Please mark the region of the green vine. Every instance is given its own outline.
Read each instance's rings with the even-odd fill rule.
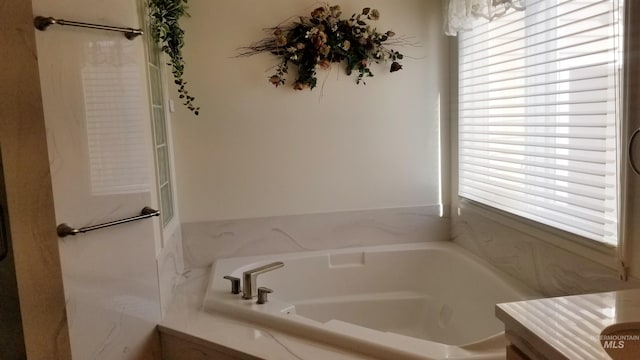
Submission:
[[[161,45],[161,50],[170,57],[170,61],[167,65],[171,66],[174,82],[178,87],[179,98],[183,100],[183,104],[196,115],[199,115],[200,107],[196,107],[194,104],[195,97],[191,96],[186,88],[187,83],[183,78],[185,63],[182,54],[182,49],[184,45],[184,32],[179,23],[180,18],[184,16],[190,16],[187,12],[187,0],[149,0],[148,4],[151,30],[153,38],[157,43]]]

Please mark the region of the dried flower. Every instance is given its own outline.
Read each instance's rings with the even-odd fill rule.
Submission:
[[[380,16],[380,14],[378,10],[376,9],[374,9],[369,13],[368,18],[375,21],[379,20]]]
[[[327,60],[322,60],[317,63],[317,64],[321,69],[326,70],[330,68],[331,66],[331,62]]]
[[[294,89],[298,91],[301,91],[307,88],[307,83],[295,82],[293,86]]]
[[[327,9],[324,7],[318,7],[320,8],[316,8],[311,14],[311,17],[315,19],[321,19],[327,16]]]
[[[342,45],[342,48],[346,51],[350,50],[351,44],[349,40],[345,40]]]
[[[281,47],[286,45],[287,43],[287,39],[285,36],[281,34],[282,35],[277,35],[276,38],[275,42],[278,47]]]
[[[400,64],[396,61],[394,61],[391,65],[390,72],[395,72],[401,70],[403,68],[401,64]]]
[[[316,48],[321,49],[327,41],[328,39],[327,35],[323,31],[319,31],[313,38],[313,41]]]
[[[341,11],[341,7],[338,5],[334,5],[336,6],[331,6],[330,9],[331,14],[333,17],[338,18],[341,16],[342,12]]]
[[[326,57],[330,54],[331,50],[330,46],[324,45],[319,49],[322,56]]]
[[[275,75],[270,78],[270,80],[271,84],[275,85],[277,87],[282,83],[282,79],[279,76]]]

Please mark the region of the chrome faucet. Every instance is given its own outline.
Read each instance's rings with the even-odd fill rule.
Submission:
[[[243,299],[251,299],[257,295],[257,276],[261,274],[281,268],[285,265],[281,262],[275,262],[257,268],[246,271],[243,274]]]

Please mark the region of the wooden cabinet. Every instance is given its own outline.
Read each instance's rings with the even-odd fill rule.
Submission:
[[[512,345],[508,345],[506,350],[507,360],[529,360],[531,359],[524,354],[516,347]]]

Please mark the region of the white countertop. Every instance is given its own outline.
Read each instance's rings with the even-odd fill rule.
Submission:
[[[223,348],[232,349],[250,356],[266,359],[314,359],[355,360],[372,359],[364,355],[353,353],[324,344],[312,341],[266,327],[237,320],[218,314],[202,310],[202,304],[211,268],[198,268],[185,275],[185,279],[177,289],[174,301],[170,306],[164,319],[159,326],[160,331],[188,341],[200,343],[211,343],[214,348]]]
[[[496,314],[505,324],[507,335],[511,332],[526,341],[535,352],[550,359],[573,359],[588,360],[611,359],[601,346],[599,337],[601,332],[610,325],[619,323],[636,322],[640,321],[640,289],[561,297],[525,301],[501,304],[496,306]]]

